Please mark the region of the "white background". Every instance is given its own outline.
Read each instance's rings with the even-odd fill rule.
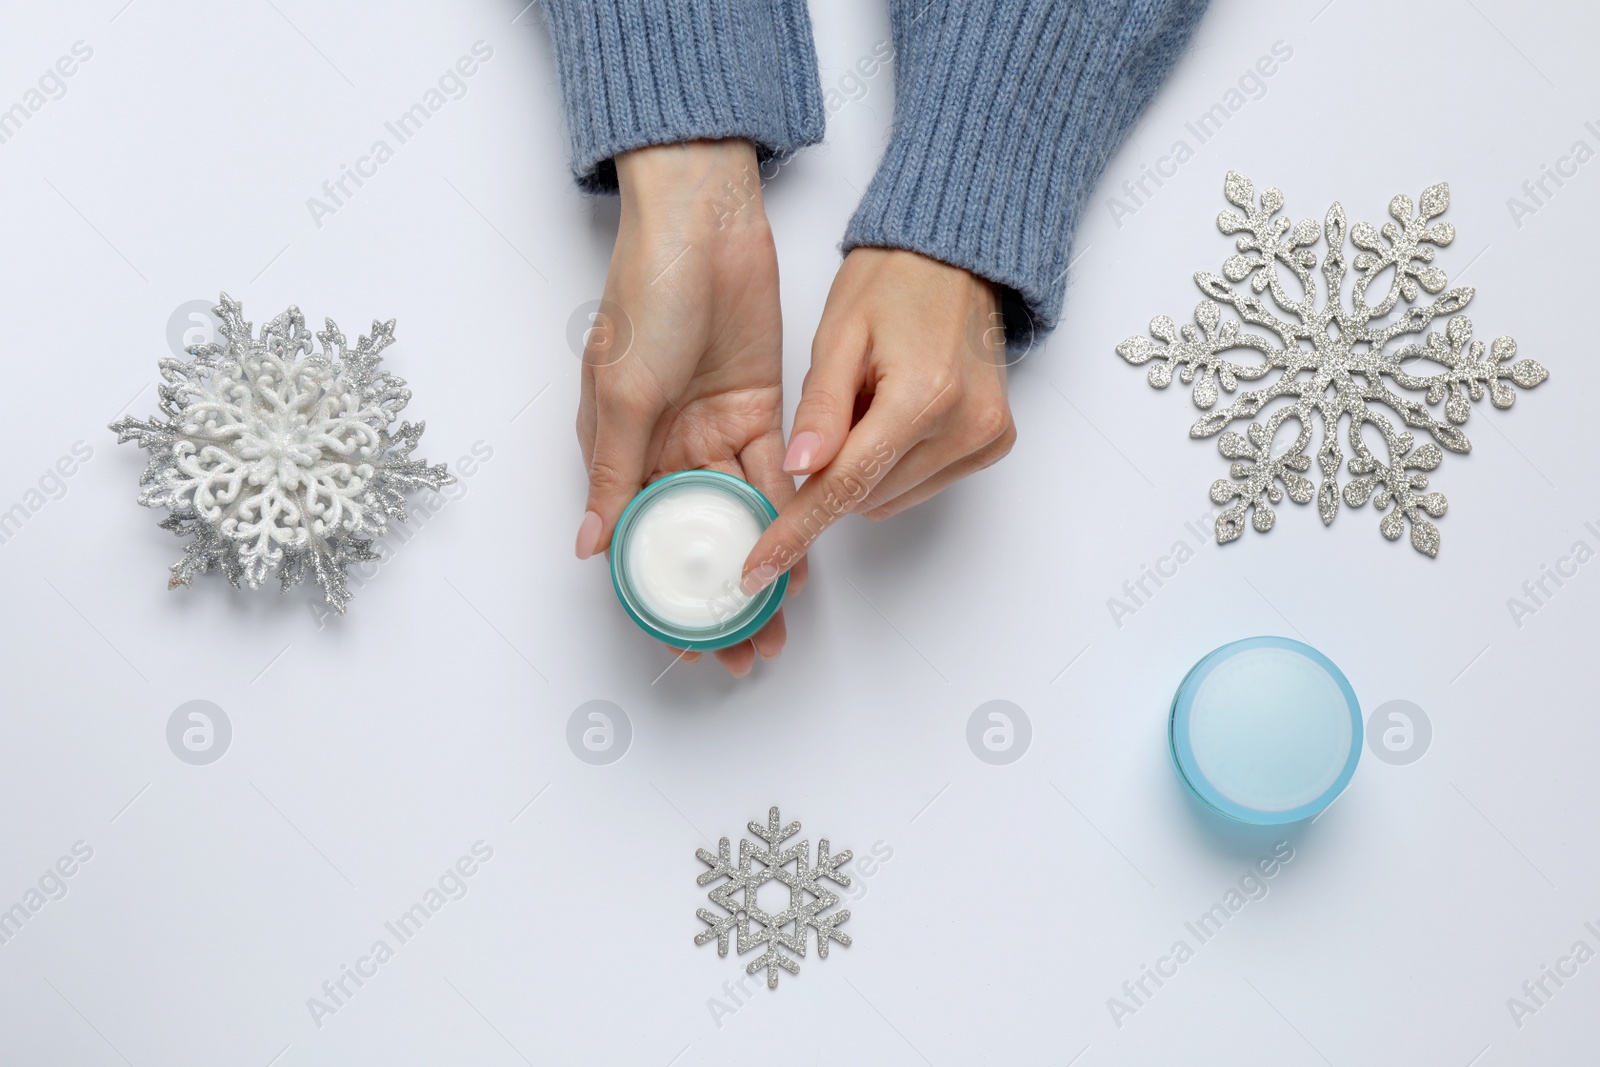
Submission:
[[[0,952],[0,1063],[9,1064],[972,1064],[1577,1064],[1595,1060],[1600,961],[1591,961],[1519,1028],[1505,1002],[1600,922],[1595,635],[1600,562],[1590,562],[1518,626],[1506,602],[1600,523],[1593,466],[1596,161],[1517,225],[1505,202],[1600,121],[1596,13],[1578,5],[1358,0],[1220,4],[1091,197],[1062,329],[1013,374],[1019,447],[1003,464],[891,523],[846,522],[822,540],[782,658],[737,683],[710,663],[676,667],[623,616],[600,562],[571,558],[584,487],[572,426],[579,366],[565,339],[570,316],[601,289],[616,207],[581,199],[567,177],[550,43],[537,11],[494,0],[404,5],[106,0],[9,8],[0,19],[0,106],[9,106],[80,39],[94,55],[0,151],[5,389],[0,405],[0,509],[19,502],[80,439],[94,454],[0,549],[4,738],[0,745],[0,907],[10,907],[78,840],[94,855]],[[1475,407],[1470,456],[1448,455],[1434,482],[1451,500],[1437,561],[1382,538],[1370,505],[1323,527],[1312,508],[1283,504],[1275,531],[1203,549],[1119,627],[1106,604],[1210,511],[1205,488],[1226,470],[1213,442],[1190,441],[1187,389],[1153,390],[1112,349],[1159,312],[1189,320],[1196,269],[1216,270],[1232,248],[1214,225],[1226,169],[1284,189],[1292,216],[1320,218],[1333,200],[1376,225],[1390,197],[1448,179],[1458,239],[1437,262],[1474,287],[1476,336],[1511,335],[1552,377],[1505,412]],[[225,288],[257,325],[291,303],[356,335],[374,318],[399,317],[386,365],[409,381],[428,459],[454,463],[481,440],[493,455],[357,595],[348,616],[320,625],[312,591],[237,593],[214,575],[170,594],[164,582],[181,545],[134,503],[144,457],[104,429],[122,411],[148,416],[172,311]],[[1344,668],[1368,712],[1390,698],[1416,701],[1433,720],[1432,750],[1409,767],[1364,759],[1347,794],[1316,823],[1274,832],[1225,828],[1185,799],[1165,751],[1166,707],[1183,672],[1212,646],[1260,632],[1304,637]],[[693,945],[700,848],[775,805],[838,848],[893,850],[850,903],[855,944],[736,1004],[722,989],[742,962]],[[829,117],[828,142],[787,166],[766,192],[780,250],[792,405],[845,225],[893,115],[891,70]],[[494,853],[454,900],[319,1027],[306,1005],[479,839]],[[480,39],[494,58],[320,228],[306,204]],[[1278,41],[1294,55],[1138,212],[1115,223],[1106,202]],[[1159,957],[1279,839],[1296,858],[1119,1028],[1106,1002]],[[888,34],[879,4],[813,5],[825,90]],[[609,767],[581,763],[565,744],[567,716],[589,699],[614,700],[632,720],[632,749]],[[189,699],[214,700],[233,722],[231,750],[209,767],[180,763],[164,740],[168,716]],[[980,763],[964,740],[972,709],[1000,697],[1027,710],[1033,744],[1010,766]]]

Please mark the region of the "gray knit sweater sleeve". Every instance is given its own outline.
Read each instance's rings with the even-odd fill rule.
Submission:
[[[541,6],[554,40],[573,170],[579,185],[592,192],[616,191],[615,154],[643,146],[697,139],[742,138],[754,142],[762,159],[785,156],[822,138],[825,120],[806,0],[544,0]]]
[[[1182,51],[1207,3],[1199,0],[890,0],[896,51],[894,128],[882,162],[845,234],[844,247],[871,246],[910,249],[970,271],[1005,287],[1008,340],[1015,346],[1055,327],[1060,313],[1073,234],[1086,200],[1109,158]]]
[[[1206,0],[889,0],[895,43],[896,120],[884,157],[846,233],[843,245],[907,248],[976,273],[1003,286],[1009,342],[1021,345],[1055,326],[1060,314],[1071,242],[1086,199],[1111,155],[1178,57],[1206,5]],[[542,7],[554,38],[575,177],[586,190],[615,190],[614,155],[633,147],[698,138],[742,137],[755,142],[763,159],[820,141],[825,121],[805,0],[544,0]]]

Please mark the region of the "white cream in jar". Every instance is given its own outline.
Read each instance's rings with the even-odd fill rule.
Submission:
[[[628,541],[624,563],[637,596],[660,619],[688,629],[709,628],[743,607],[749,600],[740,587],[742,565],[763,531],[748,507],[724,491],[704,485],[688,485],[663,492],[638,516]]]
[[[641,491],[620,519],[610,552],[613,582],[620,600],[637,623],[656,638],[683,648],[704,650],[725,647],[747,638],[772,616],[788,583],[786,575],[752,598],[744,593],[741,580],[745,560],[776,513],[764,496],[742,480],[715,471],[684,471],[662,478]]]

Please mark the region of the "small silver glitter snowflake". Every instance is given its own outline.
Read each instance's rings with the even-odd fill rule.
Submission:
[[[1198,271],[1194,279],[1206,297],[1194,311],[1195,324],[1177,327],[1167,315],[1152,319],[1149,332],[1162,344],[1135,335],[1115,349],[1130,364],[1150,363],[1149,384],[1163,389],[1176,377],[1193,385],[1192,402],[1206,412],[1240,383],[1280,372],[1265,388],[1241,391],[1231,405],[1201,417],[1190,429],[1191,438],[1210,437],[1236,421],[1250,420],[1245,433],[1224,432],[1218,450],[1233,462],[1229,478],[1214,482],[1210,498],[1226,508],[1215,520],[1216,540],[1222,544],[1241,536],[1247,509],[1257,532],[1270,530],[1283,495],[1302,505],[1315,497],[1322,522],[1331,524],[1339,509],[1340,422],[1348,415],[1349,480],[1341,494],[1346,505],[1391,509],[1378,526],[1385,538],[1398,540],[1409,522],[1412,547],[1431,557],[1439,552],[1440,530],[1422,514],[1437,518],[1447,510],[1444,495],[1427,491],[1427,475],[1442,462],[1442,447],[1463,454],[1472,446],[1459,427],[1486,394],[1497,409],[1512,406],[1516,385],[1531,389],[1549,376],[1545,368],[1531,359],[1516,360],[1512,337],[1473,341],[1471,320],[1459,313],[1475,295],[1471,287],[1451,289],[1427,304],[1418,304],[1420,293],[1437,294],[1446,286],[1446,274],[1432,263],[1435,248],[1454,239],[1452,224],[1432,221],[1449,206],[1448,186],[1443,182],[1424,189],[1417,205],[1403,193],[1392,198],[1382,230],[1360,221],[1347,229],[1356,249],[1348,308],[1344,306],[1346,216],[1339,202],[1332,205],[1322,223],[1279,216],[1284,194],[1269,186],[1255,204],[1251,180],[1229,171],[1224,196],[1246,214],[1223,210],[1217,223],[1224,234],[1241,234],[1220,275]],[[1306,477],[1314,417],[1321,419],[1320,482],[1315,488]],[[1322,262],[1323,302],[1319,307],[1313,247],[1324,236],[1328,245]],[[1248,331],[1237,321],[1222,321],[1219,303],[1231,306],[1245,323],[1265,327],[1271,335]],[[1403,432],[1381,407],[1434,438],[1418,446],[1412,432]],[[1293,419],[1296,431],[1285,447],[1275,447],[1280,428]],[[1448,316],[1443,333],[1422,331],[1438,316]],[[1382,437],[1382,452],[1374,452],[1366,426]],[[1254,418],[1278,398],[1289,399],[1259,421]],[[1375,305],[1367,301],[1375,281],[1384,295]],[[1248,363],[1233,362],[1240,349],[1255,350]],[[1424,397],[1413,400],[1390,388],[1389,383]],[[1443,420],[1429,409],[1443,405]]]
[[[782,951],[785,947],[799,957],[805,957],[808,928],[816,931],[817,956],[827,959],[830,938],[848,948],[852,938],[836,928],[850,917],[849,909],[828,912],[841,898],[818,881],[823,878],[847,888],[852,880],[838,869],[853,857],[850,849],[830,857],[828,838],[819,839],[816,866],[811,865],[808,839],[780,851],[780,844],[801,830],[799,821],[780,826],[779,807],[773,806],[765,828],[753,821],[747,823],[750,833],[765,842],[765,849],[741,837],[737,867],[732,862],[728,837],[719,840],[719,856],[698,848],[696,856],[711,867],[696,878],[701,887],[725,877],[709,894],[709,899],[723,910],[720,914],[701,907],[696,913],[709,927],[695,936],[697,946],[716,939],[719,956],[727,956],[730,930],[736,931],[739,955],[765,944],[767,950],[745,968],[750,975],[765,967],[768,988],[777,988],[779,967],[797,975],[800,965]],[[780,912],[768,912],[759,907],[757,889],[768,880],[777,880],[789,888],[788,906]]]
[[[267,323],[255,339],[238,303],[223,292],[215,312],[227,343],[190,346],[191,360],[161,360],[160,411],[165,418],[123,418],[110,426],[120,443],[132,441],[152,454],[141,480],[140,504],[170,512],[160,526],[193,539],[173,568],[169,588],[190,584],[193,576],[217,567],[234,584],[258,588],[275,568],[285,592],[313,573],[331,607],[342,613],[350,597],[344,572],[347,564],[378,559],[371,539],[386,534],[388,518],[406,521],[405,493],[423,487],[438,489],[454,480],[445,467],[410,458],[426,424],[403,422],[392,433],[390,427],[411,396],[402,378],[376,371],[383,349],[393,341],[394,320],[379,324],[351,350],[331,318],[316,336],[323,348],[315,353],[301,312],[293,306]]]

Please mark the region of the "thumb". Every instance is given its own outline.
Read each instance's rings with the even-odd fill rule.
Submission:
[[[575,550],[579,559],[586,559],[607,547],[617,523],[628,504],[643,486],[646,474],[647,452],[655,420],[649,412],[620,410],[601,399],[598,407],[592,454],[588,468],[589,486],[585,513],[576,539]]]
[[[827,466],[838,453],[850,431],[856,400],[865,376],[867,339],[866,331],[830,331],[824,323],[813,343],[811,368],[806,376],[792,426],[789,446],[784,458],[783,471],[790,474],[808,475]]]

